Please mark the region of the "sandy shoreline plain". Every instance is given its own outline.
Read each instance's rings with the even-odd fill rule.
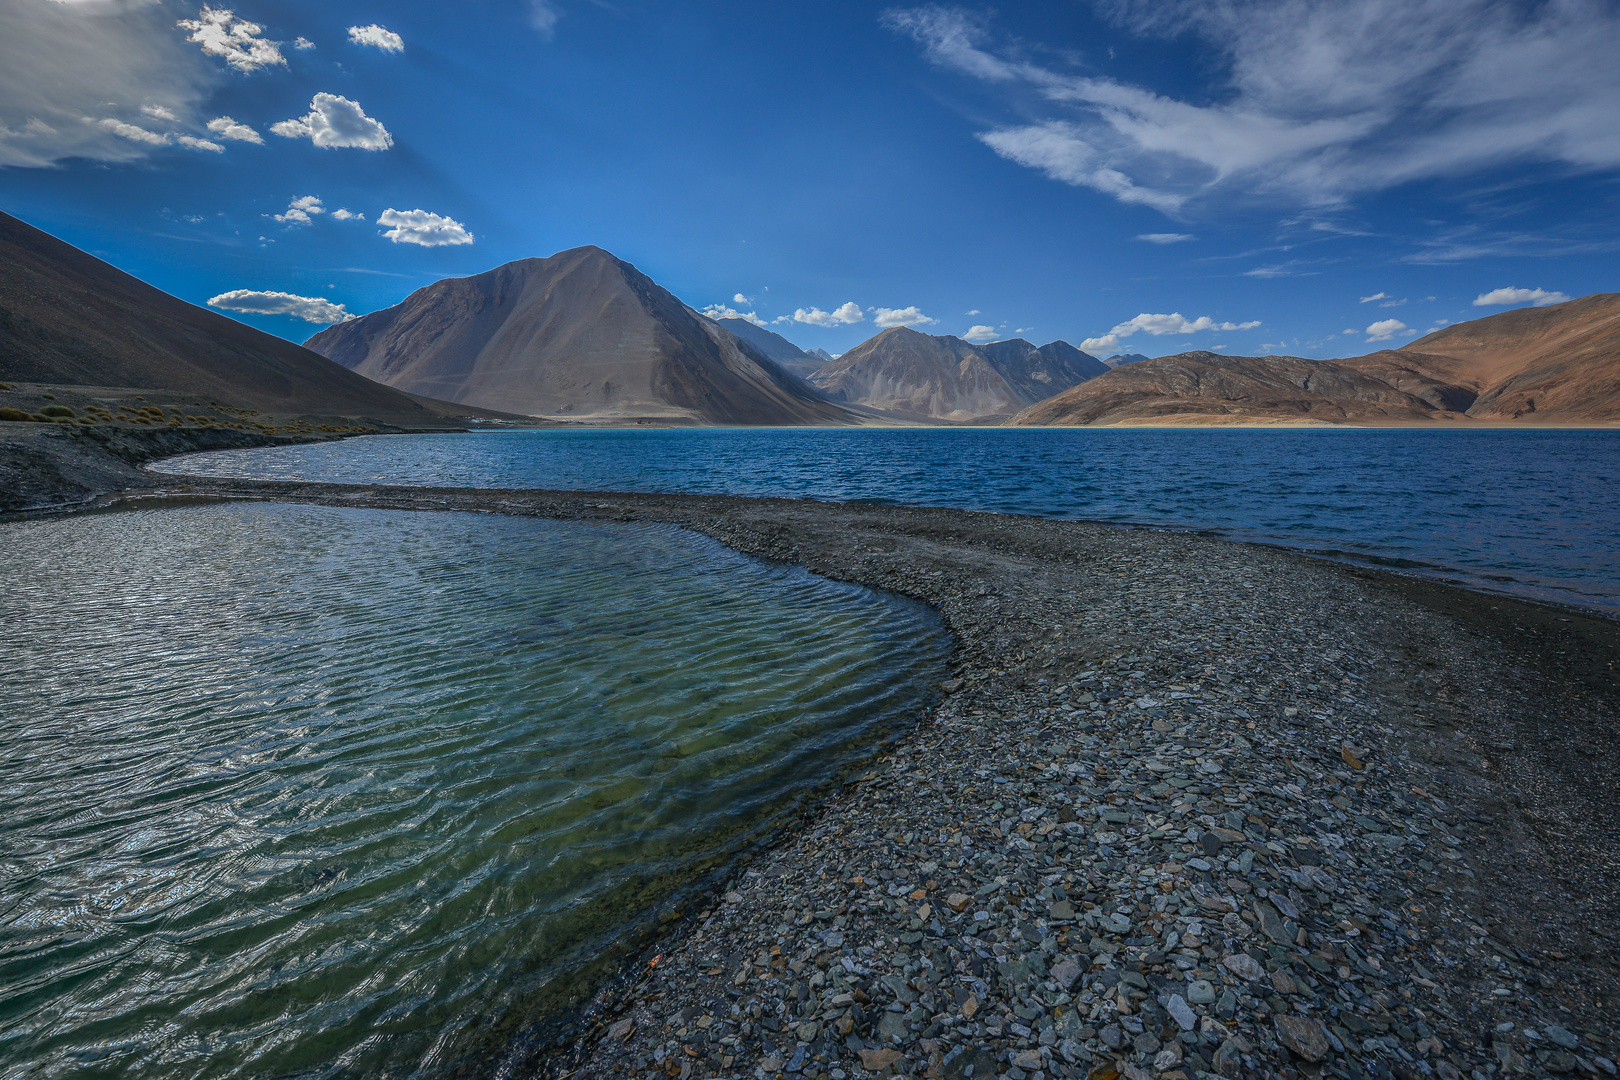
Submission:
[[[1613,1075],[1616,1055],[1613,988],[1620,955],[1620,808],[1615,779],[1620,624],[1596,616],[1184,533],[961,511],[740,498],[211,481],[147,474],[94,503],[138,506],[150,498],[242,498],[602,520],[662,521],[694,529],[750,554],[912,596],[937,607],[961,644],[946,700],[878,764],[685,913],[579,1008],[566,1034],[516,1032],[502,1071],[523,1076],[1084,1077]]]

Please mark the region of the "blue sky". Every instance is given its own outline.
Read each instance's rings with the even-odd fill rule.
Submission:
[[[592,243],[634,263],[694,307],[745,311],[801,345],[841,352],[889,324],[981,338],[1018,336],[1158,355],[1193,348],[1330,357],[1401,344],[1434,325],[1620,287],[1620,4],[1587,0],[1513,4],[1474,0],[1112,0],[925,7],[877,3],[765,4],[583,0],[352,3],[243,0],[212,9],[164,0],[0,0],[0,207],[176,294],[298,341],[331,319],[388,306],[430,281]]]

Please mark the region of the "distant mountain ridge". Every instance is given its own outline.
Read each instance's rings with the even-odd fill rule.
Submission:
[[[1111,370],[1123,364],[1151,359],[1144,354],[1136,354],[1114,354],[1101,360],[1107,368]]]
[[[783,369],[801,378],[806,378],[817,368],[831,358],[823,351],[807,352],[784,337],[747,320],[739,318],[723,318],[714,321],[741,340],[753,346]]]
[[[965,422],[1003,417],[1107,371],[1101,362],[1061,340],[1039,347],[1020,338],[978,346],[953,336],[933,336],[905,327],[890,328],[815,370],[809,381],[834,400],[879,409],[912,418]]]
[[[421,400],[364,378],[300,346],[176,298],[10,215],[0,213],[0,381],[174,391],[277,414],[361,417],[401,426],[439,426],[464,419],[470,410],[441,401]]]
[[[853,420],[849,412],[827,401],[750,344],[691,309],[630,264],[589,245],[541,259],[518,260],[474,276],[442,280],[417,291],[393,307],[329,327],[305,342],[310,348],[367,377],[406,390],[538,416],[604,422],[644,421],[734,425],[840,424]]]
[[[1121,364],[1106,374],[1032,406],[1008,421],[1016,425],[1047,425],[1251,423],[1464,424],[1472,421],[1568,424],[1620,424],[1620,292],[1588,296],[1553,306],[1504,312],[1442,329],[1400,348],[1351,358],[1317,361],[1288,356],[1241,357],[1197,351]]]

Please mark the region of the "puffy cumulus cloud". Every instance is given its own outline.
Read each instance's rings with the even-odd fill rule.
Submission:
[[[858,323],[864,320],[864,315],[859,305],[853,302],[847,302],[830,312],[814,307],[797,309],[792,316],[793,321],[816,326],[829,327]]]
[[[407,243],[427,247],[463,245],[474,243],[475,238],[462,224],[450,218],[422,210],[401,211],[389,208],[377,216],[377,223],[386,228],[384,236],[395,243]]]
[[[758,316],[756,312],[752,311],[745,312],[723,304],[712,304],[703,309],[703,314],[713,320],[728,319],[740,319],[761,327],[769,325],[767,321]],[[746,302],[746,298],[737,293],[737,298],[742,302]]]
[[[346,208],[341,208],[332,211],[330,216],[335,220],[342,221],[356,220],[365,221],[365,214],[354,212]]]
[[[996,41],[983,16],[938,5],[888,14],[886,24],[916,40],[933,63],[1003,89],[1010,108],[1026,112],[1031,93],[1039,100],[1033,120],[992,127],[978,137],[1001,156],[1061,181],[1171,213],[1189,213],[1188,201],[1235,197],[1327,206],[1417,180],[1455,176],[1516,163],[1542,162],[1582,171],[1620,168],[1620,146],[1611,106],[1620,95],[1620,6],[1598,0],[1553,0],[1533,5],[1471,0],[1106,0],[1103,14],[1139,38],[1194,39],[1225,80],[1193,102],[1112,78],[1079,74],[1033,61],[1034,50]]]
[[[321,91],[312,100],[309,113],[302,117],[278,122],[271,126],[272,133],[289,138],[309,138],[316,146],[328,148],[356,148],[370,150],[383,150],[393,145],[392,137],[380,122],[368,116],[356,101]]]
[[[386,52],[401,53],[404,47],[403,39],[399,35],[376,24],[372,24],[365,26],[352,26],[347,29],[351,43],[374,47]]]
[[[1143,313],[1126,322],[1117,325],[1105,335],[1086,339],[1080,346],[1082,351],[1092,353],[1117,350],[1122,340],[1140,331],[1156,336],[1196,333],[1211,330],[1224,331],[1241,331],[1260,327],[1262,321],[1254,320],[1241,323],[1218,322],[1206,316],[1190,320],[1179,313],[1161,314]]]
[[[206,126],[209,131],[224,139],[259,144],[263,143],[262,137],[255,129],[228,116],[220,116],[208,122]]]
[[[101,128],[127,140],[153,146],[167,145],[171,142],[170,135],[154,132],[140,126],[109,118],[98,122]]]
[[[291,201],[287,210],[281,214],[273,215],[275,221],[290,224],[311,224],[312,216],[326,213],[320,198],[313,196],[305,196]]]
[[[881,328],[905,327],[936,324],[938,320],[924,315],[916,305],[895,309],[880,307],[874,309],[874,323]]]
[[[1529,303],[1539,307],[1565,302],[1572,298],[1560,291],[1547,291],[1539,288],[1531,289],[1504,287],[1482,294],[1473,301],[1473,307],[1500,306]]]
[[[1165,245],[1193,241],[1197,239],[1195,235],[1182,233],[1146,233],[1135,236],[1137,240],[1160,245]]]
[[[302,51],[316,48],[315,43],[301,36],[295,38],[293,45],[295,49]]]
[[[180,20],[176,25],[190,32],[186,41],[200,45],[204,54],[221,58],[238,71],[251,72],[270,66],[285,66],[286,62],[278,43],[262,38],[263,26],[237,17],[230,9],[218,9],[204,6],[196,20]]]
[[[70,157],[101,161],[132,161],[171,144],[173,140],[132,138],[98,122],[101,117],[116,117],[133,127],[147,127],[154,120],[173,125],[194,114],[218,76],[216,68],[174,31],[172,15],[164,5],[140,3],[62,3],[43,0],[0,2],[0,167],[45,167]]]
[[[273,314],[286,315],[309,323],[326,325],[346,321],[357,317],[347,312],[343,304],[335,304],[324,298],[307,297],[278,291],[244,290],[227,291],[206,301],[209,306],[226,310],[259,314]]]
[[[973,325],[962,335],[963,339],[972,342],[979,343],[995,340],[999,335],[995,328],[987,325]]]
[[[1408,326],[1398,319],[1388,319],[1375,322],[1366,328],[1367,342],[1387,341],[1392,339],[1398,334],[1406,334],[1415,333]]]
[[[732,297],[732,302],[736,304],[752,304],[752,299],[739,292]]]

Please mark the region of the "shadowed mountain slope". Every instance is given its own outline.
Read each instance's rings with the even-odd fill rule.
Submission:
[[[300,346],[176,298],[12,216],[0,213],[0,381],[175,391],[275,414],[365,418],[400,426],[442,426],[476,412],[441,401],[425,401],[368,380]]]
[[[364,376],[412,392],[534,415],[610,422],[642,419],[725,425],[796,425],[852,422],[849,412],[825,400],[750,345],[694,311],[629,264],[596,247],[580,247],[543,259],[519,260],[472,277],[443,280],[414,292],[398,305],[326,329],[305,344]]]
[[[819,356],[806,351],[780,335],[742,319],[715,319],[717,324],[729,331],[740,340],[752,346],[783,369],[801,378],[806,378],[829,359],[824,353]]]
[[[816,370],[809,380],[833,399],[910,416],[961,422],[1005,416],[1107,370],[1099,362],[1062,341],[1038,348],[1020,338],[979,347],[953,336],[933,336],[900,326],[886,330]]]

